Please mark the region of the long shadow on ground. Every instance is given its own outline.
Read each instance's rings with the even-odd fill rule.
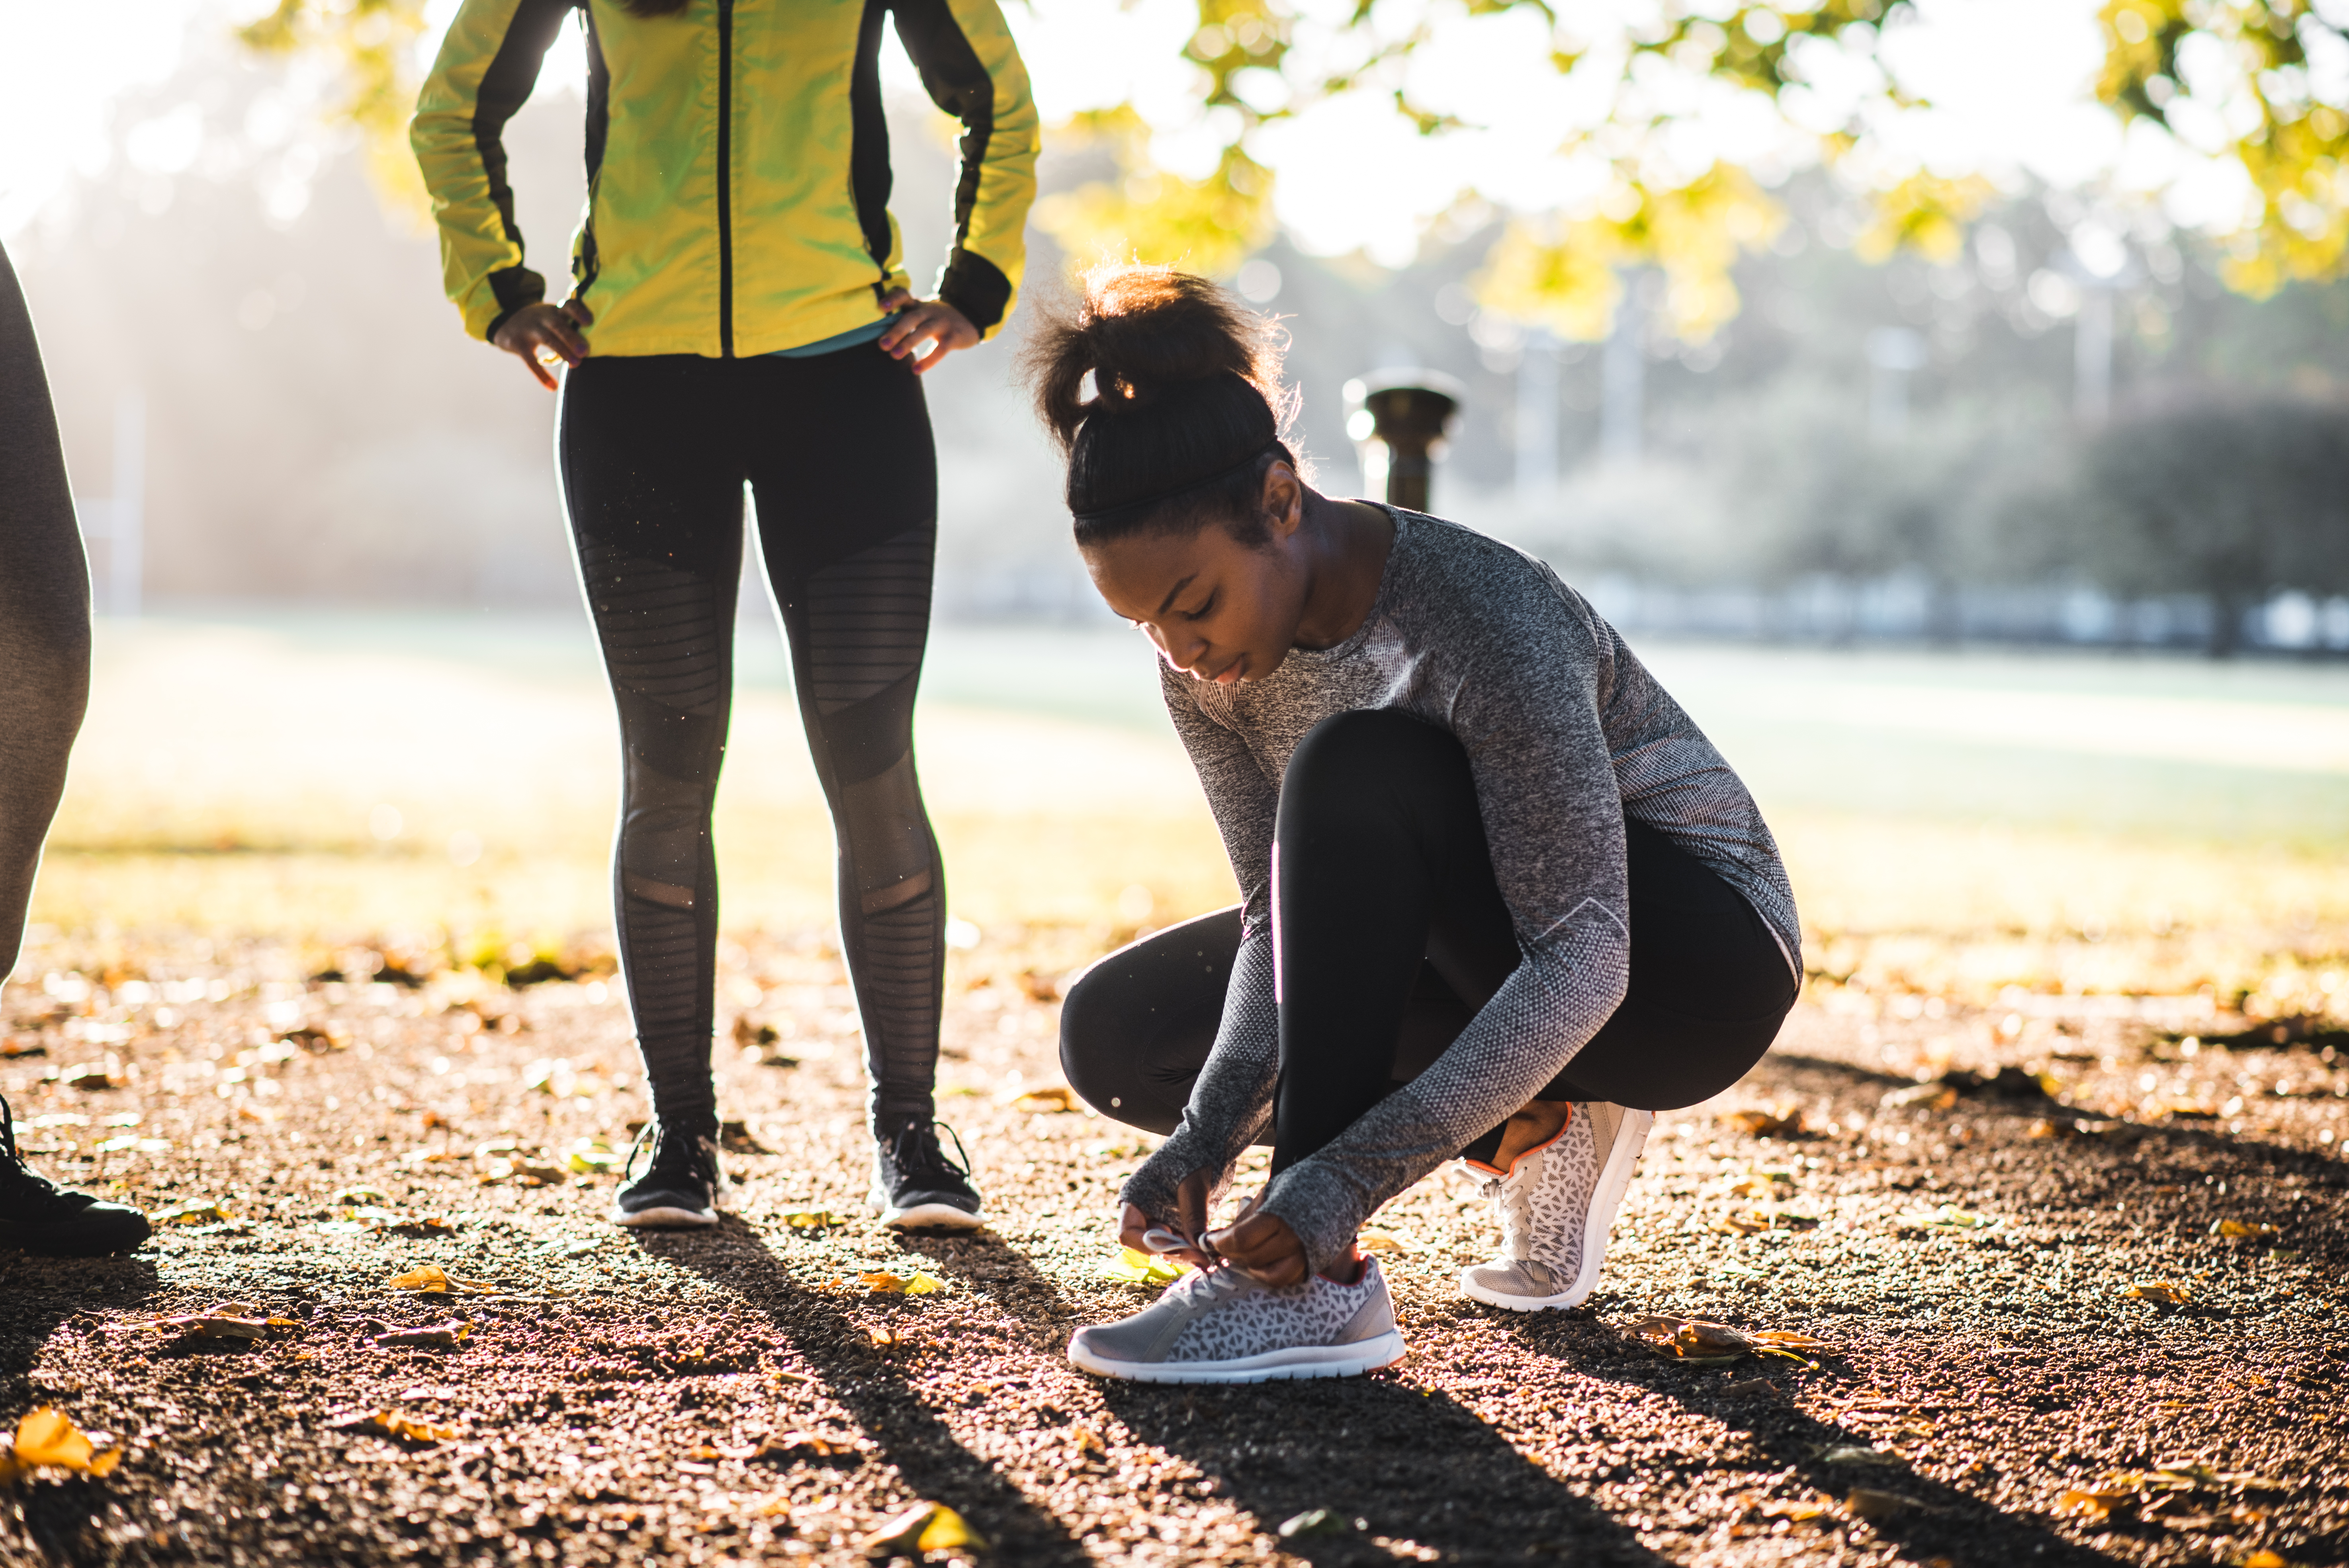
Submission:
[[[714,1233],[636,1234],[647,1253],[710,1279],[765,1313],[820,1375],[830,1396],[845,1408],[913,1492],[951,1504],[989,1538],[999,1562],[1078,1568],[1091,1559],[1060,1522],[1032,1502],[985,1460],[966,1448],[895,1365],[875,1348],[865,1328],[829,1298],[805,1286],[740,1220],[730,1218]],[[1016,1257],[990,1236],[962,1245],[994,1248]]]
[[[1440,1552],[1444,1561],[1475,1563],[1531,1561],[1651,1565],[1666,1562],[1620,1524],[1522,1455],[1482,1419],[1450,1398],[1376,1376],[1200,1389],[1113,1382],[1104,1390],[1109,1406],[1137,1436],[1189,1460],[1214,1479],[1218,1491],[1255,1514],[1268,1531],[1318,1508],[1334,1516],[1337,1533],[1293,1538],[1286,1548],[1319,1564],[1362,1564],[1402,1561],[1371,1538],[1395,1538]]]
[[[18,1411],[49,1400],[41,1397],[30,1374],[44,1347],[58,1331],[98,1331],[95,1309],[120,1310],[136,1307],[154,1295],[159,1277],[153,1262],[140,1256],[67,1260],[0,1252],[0,1393],[1,1408]],[[39,1481],[23,1488],[19,1499],[24,1532],[42,1555],[59,1563],[96,1562],[104,1549],[99,1535],[109,1495],[101,1482],[79,1479]]]

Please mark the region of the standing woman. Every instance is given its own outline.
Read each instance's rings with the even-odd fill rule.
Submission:
[[[422,94],[411,134],[440,230],[447,286],[471,333],[512,354],[562,398],[556,453],[582,579],[619,710],[625,768],[614,889],[622,962],[654,1107],[649,1166],[620,1189],[613,1218],[628,1226],[711,1225],[723,1193],[711,1070],[718,888],[710,822],[729,718],[746,480],[757,494],[760,541],[789,641],[804,726],[835,827],[843,944],[867,1042],[878,1210],[891,1225],[980,1224],[979,1194],[938,1146],[932,1098],[943,978],[944,878],[910,750],[910,719],[927,630],[936,529],[936,457],[917,376],[1000,327],[1019,281],[1039,133],[1026,74],[995,0],[463,0]],[[589,57],[586,212],[573,246],[571,295],[557,308],[524,260],[500,132],[528,96],[557,29],[580,9]],[[964,123],[953,244],[933,298],[917,299],[901,265],[877,56],[889,18],[935,101]]]
[[[1312,490],[1279,433],[1288,403],[1265,325],[1202,279],[1137,266],[1093,274],[1077,310],[1046,326],[1030,354],[1040,411],[1065,450],[1077,542],[1098,589],[1157,645],[1165,702],[1203,782],[1247,902],[1112,954],[1073,988],[1063,1007],[1062,1057],[1071,1083],[1102,1112],[1169,1137],[1123,1187],[1121,1238],[1197,1266],[1143,1314],[1077,1333],[1069,1354],[1086,1371],[1156,1381],[1226,1382],[1364,1372],[1404,1354],[1383,1280],[1355,1238],[1377,1207],[1455,1155],[1483,1173],[1500,1223],[1500,1255],[1461,1277],[1470,1297],[1516,1311],[1574,1305],[1587,1296],[1653,1113],[1717,1095],[1760,1058],[1797,993],[1799,931],[1790,889],[1767,827],[1728,765],[1588,602],[1533,557],[1453,522]],[[1236,1222],[1211,1231],[1207,1213],[1245,1149],[1269,1138],[1270,1181]]]

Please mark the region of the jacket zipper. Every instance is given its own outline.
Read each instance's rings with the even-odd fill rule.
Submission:
[[[719,325],[722,357],[734,357],[730,192],[731,136],[731,49],[735,0],[718,0],[719,108],[717,129],[717,154],[718,174],[717,217],[719,251]]]

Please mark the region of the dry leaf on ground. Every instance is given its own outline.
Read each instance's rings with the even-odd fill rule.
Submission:
[[[1961,1234],[1992,1228],[2001,1223],[1996,1217],[1968,1210],[1948,1203],[1943,1203],[1930,1211],[1912,1211],[1896,1216],[1896,1224],[1903,1230],[1919,1229],[1942,1234]]]
[[[199,1225],[228,1222],[233,1218],[217,1202],[203,1201],[187,1203],[174,1208],[157,1212],[150,1216],[151,1222],[158,1225]]]
[[[255,1341],[266,1337],[272,1328],[298,1328],[303,1326],[295,1319],[275,1316],[263,1317],[240,1315],[227,1307],[216,1307],[208,1313],[157,1317],[150,1326],[159,1331],[190,1336],[231,1340]]]
[[[915,1504],[882,1523],[862,1544],[866,1557],[880,1562],[897,1556],[918,1557],[929,1552],[963,1548],[985,1550],[986,1541],[956,1511],[941,1504],[925,1501]]]
[[[1900,1517],[1920,1506],[1916,1501],[1899,1494],[1869,1489],[1857,1489],[1846,1495],[1844,1505],[1846,1510],[1855,1516],[1875,1523]]]
[[[1806,1522],[1826,1516],[1832,1511],[1830,1503],[1816,1499],[1804,1500],[1770,1499],[1761,1501],[1758,1511],[1763,1517],[1775,1519],[1783,1518],[1793,1522]]]
[[[378,1233],[414,1237],[429,1237],[453,1234],[459,1227],[441,1214],[415,1215],[382,1206],[368,1204],[343,1208],[334,1218],[319,1222],[317,1228],[331,1233],[357,1234]]]
[[[907,1277],[878,1270],[860,1274],[853,1284],[845,1281],[837,1282],[836,1288],[874,1295],[919,1295],[943,1291],[946,1287],[943,1281],[926,1273],[917,1272]]]
[[[1408,1256],[1412,1249],[1403,1239],[1389,1232],[1379,1230],[1365,1230],[1358,1236],[1358,1243],[1362,1252],[1396,1256]]]
[[[601,1138],[583,1138],[573,1142],[565,1149],[564,1163],[573,1172],[591,1175],[609,1172],[621,1167],[626,1158],[625,1152],[615,1149],[607,1140]]]
[[[1057,1113],[1075,1111],[1079,1108],[1076,1097],[1071,1089],[1063,1086],[1050,1086],[1022,1093],[1013,1102],[1013,1109],[1032,1113]]]
[[[2276,1237],[2281,1233],[2279,1228],[2272,1223],[2242,1222],[2231,1219],[2223,1219],[2214,1222],[2209,1233],[2211,1236],[2228,1240],[2265,1239]]]
[[[1117,1254],[1102,1270],[1103,1277],[1122,1283],[1153,1285],[1170,1284],[1180,1278],[1184,1271],[1181,1266],[1163,1257],[1121,1246]]]
[[[1324,1508],[1311,1510],[1290,1518],[1278,1527],[1278,1533],[1284,1539],[1307,1539],[1343,1535],[1352,1532],[1352,1523],[1339,1511]]]
[[[2126,1298],[2150,1301],[2171,1305],[2189,1305],[2193,1298],[2191,1293],[2187,1287],[2170,1282],[2157,1281],[2137,1283],[2123,1288],[2119,1294]]]
[[[787,1227],[799,1230],[820,1230],[848,1223],[845,1219],[827,1210],[801,1210],[786,1212],[781,1215],[781,1222]]]
[[[750,1457],[759,1460],[791,1460],[805,1458],[830,1458],[854,1454],[856,1450],[852,1442],[815,1433],[795,1429],[770,1435],[761,1440]]]
[[[332,1429],[365,1429],[405,1442],[426,1444],[453,1441],[461,1434],[454,1426],[432,1424],[387,1408],[345,1418],[328,1424]]]
[[[1752,1135],[1761,1137],[1791,1137],[1802,1135],[1807,1129],[1800,1111],[1792,1108],[1777,1112],[1751,1109],[1725,1113],[1720,1118],[1723,1124],[1735,1127]]]
[[[1833,1346],[1793,1330],[1742,1331],[1720,1323],[1651,1315],[1624,1325],[1625,1331],[1635,1342],[1667,1357],[1690,1365],[1723,1365],[1751,1355],[1771,1355],[1801,1361],[1806,1353],[1832,1350]]]
[[[2073,1488],[2065,1490],[2058,1498],[2055,1507],[2057,1513],[2076,1513],[2095,1523],[2108,1522],[2115,1509],[2132,1503],[2137,1496],[2135,1490],[2106,1485],[2095,1488]]]
[[[449,1323],[393,1331],[373,1336],[378,1346],[391,1347],[453,1348],[464,1343],[470,1336],[470,1325],[457,1320]]]
[[[489,1284],[466,1280],[448,1274],[440,1264],[426,1264],[397,1275],[388,1283],[392,1289],[430,1294],[495,1294],[496,1287]]]
[[[49,1467],[101,1477],[110,1473],[121,1460],[120,1448],[98,1446],[103,1439],[84,1432],[67,1415],[52,1407],[40,1407],[27,1412],[20,1420],[6,1455],[0,1457],[0,1480],[14,1481],[26,1468]]]

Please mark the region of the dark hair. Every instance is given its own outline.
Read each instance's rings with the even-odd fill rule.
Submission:
[[[1298,461],[1280,436],[1296,399],[1279,380],[1281,335],[1276,326],[1204,278],[1160,266],[1124,264],[1094,268],[1083,277],[1077,299],[1046,308],[1022,358],[1040,415],[1068,459],[1066,496],[1081,546],[1152,531],[1188,530],[1216,518],[1243,543],[1260,544],[1269,536],[1258,507],[1265,473],[1275,460]],[[1082,396],[1090,375],[1094,396]]]
[[[686,9],[691,0],[621,0],[622,8],[634,17],[646,18],[678,15]]]

